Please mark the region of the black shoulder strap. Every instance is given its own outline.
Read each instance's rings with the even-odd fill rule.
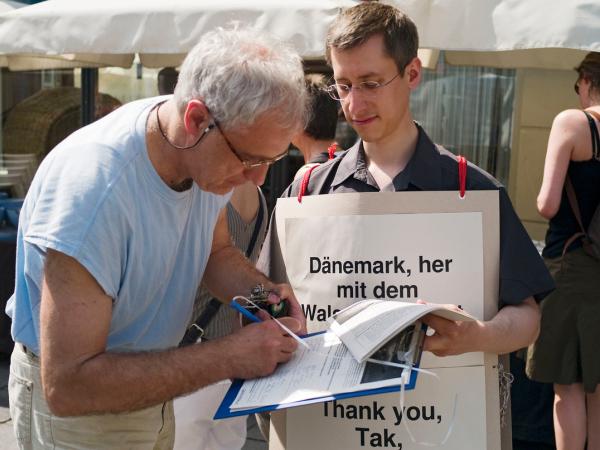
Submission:
[[[212,298],[207,305],[198,318],[187,330],[179,346],[186,346],[194,343],[203,335],[206,328],[222,306],[222,302],[215,298]],[[245,252],[246,257],[250,258],[254,250],[262,225],[264,218],[265,204],[264,206],[265,199],[260,188],[257,187],[259,199],[259,206],[254,227],[253,232]]]
[[[565,243],[563,247],[562,256],[564,256],[571,244],[581,237],[586,238],[586,232],[582,221],[580,209],[578,203],[577,197],[571,179],[567,173],[564,186],[570,206],[579,226],[581,231],[577,232],[568,239]]]
[[[261,229],[264,218],[264,202],[266,201],[263,194],[261,190],[257,186],[258,194],[259,206],[253,233],[246,249],[245,254],[247,258],[250,258],[255,248],[257,239]]]
[[[595,122],[593,117],[600,121],[600,115],[593,111],[587,111],[583,111],[586,116],[588,120],[589,125],[592,138],[592,143],[593,157],[598,160],[600,160],[600,136]]]

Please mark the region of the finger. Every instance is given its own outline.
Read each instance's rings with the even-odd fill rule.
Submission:
[[[298,344],[295,340],[290,337],[284,337],[284,338],[281,345],[281,351],[285,353],[289,353],[293,354],[297,349],[298,348]]]
[[[440,306],[445,308],[446,309],[447,309],[459,312],[463,311],[461,305],[451,304],[441,304]]]
[[[303,335],[307,334],[307,323],[306,318],[303,313],[301,309],[296,309],[290,312],[289,318],[290,317],[294,319],[299,323],[299,327],[296,333],[297,334]]]
[[[431,336],[426,336],[423,343],[423,350],[432,352],[440,348],[441,348],[442,339],[444,339],[439,335],[435,334]]]
[[[287,299],[289,307],[289,316],[294,318],[300,322],[301,326],[298,332],[301,334],[307,334],[306,322],[306,318],[303,311],[301,306],[293,294],[292,292],[291,295]]]
[[[278,357],[278,361],[279,363],[283,363],[287,362],[292,359],[292,358],[294,354],[293,352],[281,352]]]
[[[450,331],[455,328],[456,324],[455,322],[432,314],[429,314],[422,317],[422,322],[434,329],[437,333],[444,334]]]
[[[301,322],[296,319],[292,317],[283,317],[279,319],[278,319],[281,323],[287,327],[290,331],[296,334],[301,330]]]
[[[279,291],[271,291],[268,296],[267,298],[267,302],[271,304],[277,304],[285,298],[285,296],[281,295]]]
[[[423,346],[423,351],[428,351],[432,353],[437,356],[447,356],[451,354],[449,343],[445,337],[438,335],[434,335],[426,337]]]
[[[266,321],[271,319],[271,318],[270,314],[266,311],[262,309],[258,309],[255,315],[263,321]]]
[[[307,333],[306,323],[306,319],[302,310],[301,306],[297,300],[291,288],[288,284],[279,284],[275,286],[274,291],[277,292],[282,299],[285,299],[288,304],[288,316],[298,320],[301,325],[297,332],[297,333],[302,335]]]

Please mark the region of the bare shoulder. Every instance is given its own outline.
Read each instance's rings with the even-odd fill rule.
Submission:
[[[556,116],[552,125],[550,139],[550,143],[554,142],[562,148],[570,148],[570,160],[581,161],[589,160],[592,156],[591,135],[588,120],[583,111],[576,109],[569,109],[563,111]]]
[[[568,109],[559,113],[555,118],[553,122],[553,127],[557,126],[563,128],[567,128],[575,130],[584,129],[588,126],[587,119],[583,111],[576,109]]]

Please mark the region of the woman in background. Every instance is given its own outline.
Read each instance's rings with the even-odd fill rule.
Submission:
[[[557,450],[582,450],[587,442],[587,450],[600,450],[600,391],[597,387],[600,380],[600,358],[596,349],[600,342],[600,262],[584,251],[582,236],[574,237],[582,231],[566,192],[566,184],[572,183],[583,227],[586,231],[593,215],[600,202],[600,139],[598,132],[600,113],[600,53],[593,52],[588,54],[576,70],[579,76],[574,87],[583,110],[571,109],[560,112],[553,121],[549,139],[541,189],[537,201],[537,206],[541,215],[549,220],[549,228],[546,235],[546,244],[542,254],[556,282],[556,290],[542,301],[542,318],[539,338],[530,349],[526,372],[533,380],[554,383],[554,423]]]

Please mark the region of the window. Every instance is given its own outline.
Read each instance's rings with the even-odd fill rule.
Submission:
[[[515,85],[515,71],[511,69],[497,69],[480,67],[450,66],[443,61],[443,52],[441,52],[438,67],[434,70],[424,69],[421,84],[411,95],[411,108],[414,119],[421,123],[432,140],[456,154],[460,154],[490,173],[506,185],[508,181],[513,104]]]

